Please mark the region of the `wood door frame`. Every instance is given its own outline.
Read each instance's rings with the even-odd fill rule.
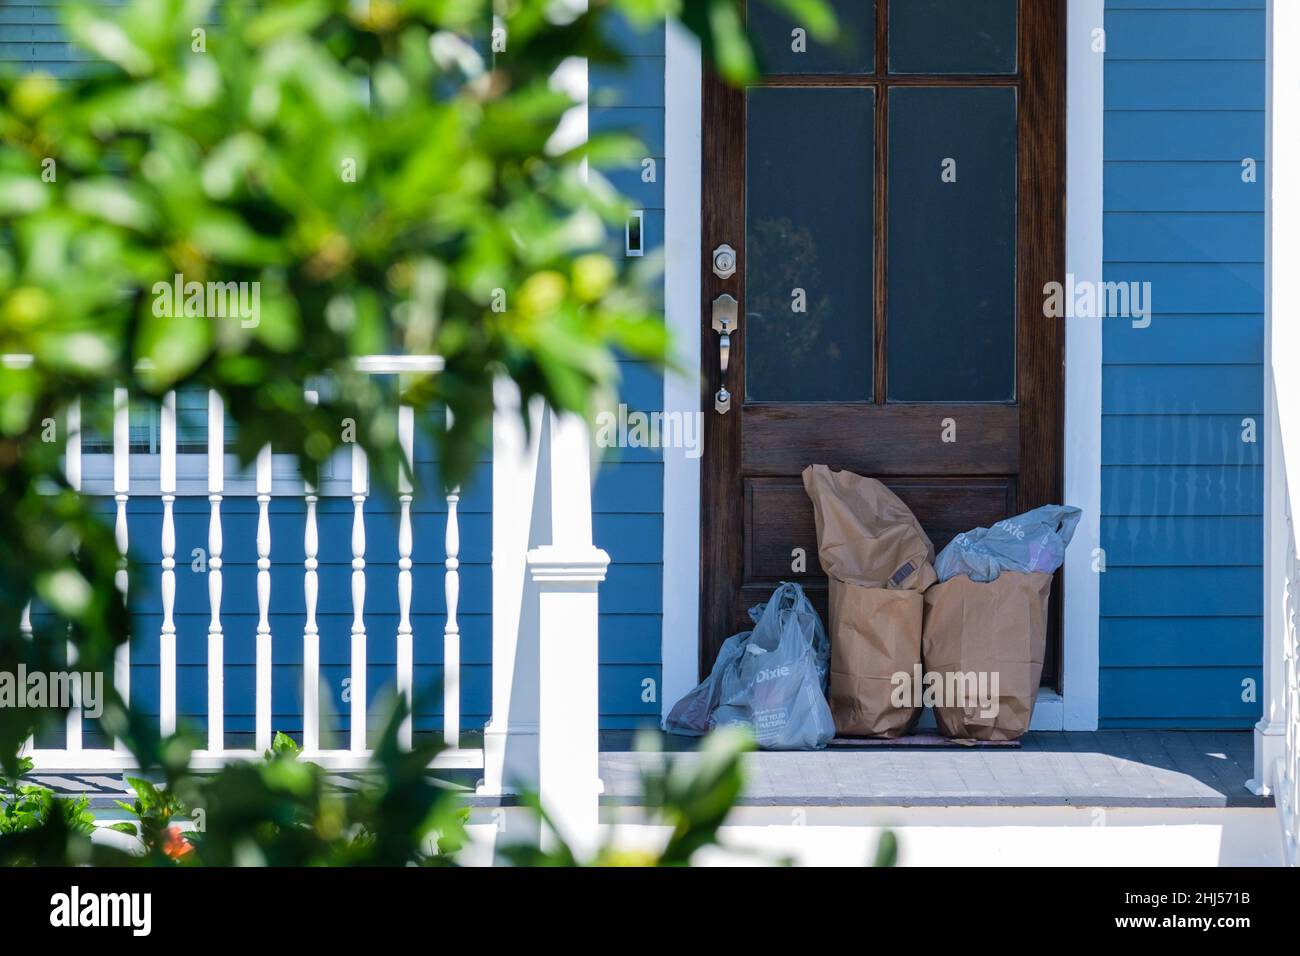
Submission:
[[[1019,87],[1017,169],[1017,418],[1020,470],[1017,488],[1019,511],[1061,498],[1064,467],[1064,321],[1043,317],[1043,287],[1065,275],[1066,0],[1020,0],[1018,75],[986,78],[989,85],[1015,84]],[[698,658],[700,674],[705,673],[719,644],[734,627],[725,607],[710,599],[711,577],[738,582],[743,578],[743,549],[729,546],[743,536],[742,509],[722,506],[726,494],[738,494],[744,371],[744,287],[746,254],[743,231],[744,189],[744,91],[726,86],[706,65],[702,81],[702,134],[700,334],[706,454],[700,466],[700,589]],[[732,412],[721,416],[713,410],[713,396],[721,384],[716,336],[707,320],[712,299],[726,291],[740,299],[742,319],[727,378],[734,395]],[[876,375],[883,375],[885,250],[876,242]],[[1060,645],[1062,581],[1058,572],[1050,630],[1059,652],[1047,683],[1059,686],[1065,653]],[[726,242],[738,250],[736,273],[720,280],[710,269],[711,250]],[[884,97],[877,92],[876,164],[887,163]],[[846,81],[834,76],[803,79],[807,85],[843,85]],[[885,69],[884,29],[877,29],[877,67]],[[876,199],[877,235],[886,207],[879,180]],[[943,85],[943,77],[916,77],[900,82],[918,85]],[[853,78],[853,84],[883,89],[880,82]],[[883,25],[887,3],[877,3],[877,16]],[[999,406],[984,406],[995,419]]]

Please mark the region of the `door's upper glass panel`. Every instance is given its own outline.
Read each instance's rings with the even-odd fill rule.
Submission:
[[[745,287],[741,336],[745,344],[746,398],[758,402],[868,401],[872,400],[873,358],[874,91],[864,88],[768,88],[751,88],[747,93]]]
[[[1017,174],[1016,93],[1005,87],[913,87],[892,89],[889,94],[888,137],[887,395],[889,401],[922,402],[1001,402],[1015,399],[1016,337],[1016,190]]]
[[[762,72],[769,75],[814,74],[869,74],[875,71],[875,0],[832,0],[829,4],[836,14],[839,35],[831,42],[825,43],[813,39],[807,25],[791,18],[767,0],[750,0],[748,7],[748,28]]]
[[[1017,66],[1017,0],[888,0],[888,70],[894,74],[1014,74]]]

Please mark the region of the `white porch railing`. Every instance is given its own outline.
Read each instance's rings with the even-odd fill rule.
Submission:
[[[1286,582],[1282,642],[1282,663],[1279,694],[1283,709],[1284,743],[1281,754],[1276,757],[1272,771],[1275,802],[1281,819],[1284,857],[1291,866],[1300,866],[1300,564],[1297,560],[1294,527],[1291,511],[1288,505],[1286,519],[1288,549],[1286,559]]]
[[[255,729],[253,750],[229,748],[226,743],[223,601],[223,559],[225,552],[221,506],[226,497],[225,414],[222,398],[215,390],[208,395],[207,493],[209,508],[207,543],[207,585],[210,619],[207,631],[207,746],[193,755],[195,767],[212,767],[233,759],[257,757],[270,746],[273,727],[271,689],[272,671],[271,596],[272,552],[272,449],[265,447],[256,459],[254,492],[257,500],[256,560]],[[303,483],[306,517],[302,559],[306,626],[301,635],[282,635],[277,638],[303,641],[302,736],[305,756],[330,767],[362,767],[367,759],[366,502],[370,492],[367,456],[359,445],[351,446],[350,489],[352,502],[351,565],[350,731],[347,749],[320,748],[320,639],[316,616],[318,593],[318,490]],[[158,490],[163,506],[160,559],[159,731],[167,735],[177,729],[177,660],[174,502],[177,497],[177,421],[175,392],[169,392],[160,403]],[[460,748],[460,676],[458,488],[448,492],[443,582],[447,609],[441,636],[444,662],[442,733],[446,747],[434,764],[441,767],[481,768],[482,751]],[[396,656],[396,687],[411,704],[414,667],[414,635],[410,616],[413,581],[411,507],[415,489],[405,471],[397,476],[400,511],[397,555],[371,557],[371,562],[391,560],[398,565]],[[125,597],[132,486],[128,394],[120,388],[114,390],[112,445],[112,492],[116,504],[115,539],[122,557],[115,584]],[[83,746],[83,711],[76,706],[68,713],[65,746],[61,749],[31,747],[31,755],[41,769],[77,770],[126,768],[132,759],[119,740],[112,749]],[[69,409],[65,473],[73,489],[84,487],[80,403]],[[374,356],[357,363],[366,372],[437,372],[442,366],[435,356],[419,360]],[[123,699],[130,701],[130,648],[124,644],[117,651],[112,682]],[[404,405],[398,411],[398,440],[409,464],[413,461],[414,410]],[[412,723],[409,717],[399,733],[402,744],[411,745]]]
[[[370,477],[365,452],[354,444],[350,458],[351,535],[350,732],[347,748],[321,749],[320,630],[317,622],[320,489],[298,481],[306,516],[302,548],[273,539],[269,508],[274,486],[272,449],[258,454],[252,491],[257,501],[256,559],[255,748],[231,749],[226,740],[223,581],[226,554],[221,505],[232,492],[226,479],[225,412],[221,396],[209,393],[207,412],[208,584],[207,673],[208,727],[206,747],[194,754],[193,766],[203,769],[258,756],[270,745],[273,728],[271,685],[273,642],[302,641],[302,741],[306,758],[335,769],[361,768],[367,764],[367,642],[394,639],[396,689],[411,702],[416,641],[442,639],[444,668],[442,733],[446,744],[434,767],[484,769],[481,793],[537,790],[568,838],[578,848],[594,846],[600,785],[597,775],[597,590],[609,558],[591,544],[591,469],[587,430],[581,421],[535,407],[531,442],[526,442],[512,386],[502,383],[494,426],[493,471],[493,689],[487,765],[482,749],[461,749],[460,565],[459,488],[446,493],[447,517],[442,576],[447,609],[441,635],[417,634],[410,619],[414,571],[411,508],[417,490],[404,472],[397,477],[399,524],[396,554],[380,555],[366,549],[366,507]],[[176,535],[173,511],[178,494],[204,494],[192,478],[178,489],[176,395],[169,392],[160,403],[158,482],[142,491],[160,496],[164,512],[158,549],[160,581],[159,730],[166,735],[177,728]],[[112,492],[116,504],[115,531],[122,562],[115,584],[124,592],[133,488],[127,394],[118,388],[114,395]],[[66,743],[62,749],[27,746],[39,769],[51,771],[128,770],[133,760],[123,747],[85,747],[79,706],[67,715]],[[367,569],[387,560],[397,566],[396,606],[399,620],[394,636],[367,630]],[[293,573],[300,559],[305,612],[302,634],[271,634],[271,575]],[[442,367],[437,358],[371,356],[356,363],[370,373],[434,373]],[[71,487],[83,491],[81,409],[76,403],[69,411],[66,474]],[[409,463],[413,457],[415,417],[412,407],[398,408],[398,442]],[[115,661],[114,684],[129,701],[130,647],[122,646]],[[399,733],[402,744],[410,747],[413,725],[409,717]],[[30,634],[30,615],[24,614],[23,629]]]

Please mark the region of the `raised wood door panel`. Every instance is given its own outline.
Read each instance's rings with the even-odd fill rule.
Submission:
[[[701,323],[706,439],[702,471],[701,671],[707,671],[723,639],[749,624],[746,610],[782,580],[801,581],[824,614],[825,577],[817,561],[812,514],[799,474],[815,462],[880,478],[907,502],[939,548],[960,532],[1061,498],[1063,323],[1043,316],[1043,286],[1063,273],[1064,0],[982,0],[964,7],[951,0],[866,0],[842,8],[859,21],[870,7],[872,55],[849,54],[846,68],[810,43],[811,60],[785,54],[770,23],[762,24],[773,70],[749,90],[731,89],[711,73],[704,78],[704,189]],[[969,29],[981,3],[995,15],[974,61],[957,34],[902,45],[897,37],[937,24],[917,17],[941,9],[952,12],[938,32]],[[740,303],[725,377],[710,316],[713,300],[726,292]],[[711,250],[725,243],[736,251],[736,273],[720,278],[711,267]],[[1057,682],[1059,616],[1054,598],[1045,683]],[[934,187],[951,152],[959,185],[945,194]],[[715,411],[714,394],[725,384],[733,399],[726,415]],[[975,63],[983,73],[918,72]],[[798,572],[797,548],[807,556]]]

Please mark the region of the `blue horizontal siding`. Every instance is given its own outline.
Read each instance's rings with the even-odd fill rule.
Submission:
[[[1104,180],[1104,206],[1108,213],[1145,212],[1264,212],[1264,193],[1260,186],[1265,180],[1265,166],[1262,155],[1248,155],[1224,161],[1106,161]],[[1244,158],[1256,161],[1256,183],[1246,182],[1242,177]]]
[[[643,108],[598,106],[592,106],[589,110],[589,129],[591,133],[606,132],[622,132],[636,137],[646,148],[645,155],[661,157],[664,153],[664,141],[665,113],[662,107]]]
[[[1258,516],[1262,514],[1263,470],[1258,467],[1227,465],[1205,466],[1107,465],[1102,470],[1102,497],[1104,514],[1119,516]]]
[[[1240,162],[1242,158],[1263,156],[1264,142],[1264,113],[1261,99],[1260,107],[1254,111],[1231,110],[1211,111],[1107,110],[1104,117],[1105,157],[1107,161],[1175,162],[1216,161]]]
[[[664,56],[666,36],[662,24],[653,21],[646,23],[638,23],[621,14],[615,13],[602,18],[601,25],[603,38],[616,50],[626,56]]]
[[[1221,10],[1213,9],[1186,10],[1174,7],[1164,10],[1123,9],[1109,3],[1106,13],[1107,60],[1156,60],[1211,61],[1258,60],[1264,59],[1265,15],[1262,9]]]
[[[1149,60],[1117,61],[1107,64],[1105,72],[1105,101],[1107,110],[1129,109],[1152,110],[1257,109],[1256,91],[1263,82],[1264,64],[1262,60],[1246,60],[1230,62],[1200,62],[1178,61],[1154,62]]]
[[[656,723],[660,710],[663,519],[663,452],[657,448],[617,448],[599,448],[600,465],[593,494],[595,543],[609,552],[613,563],[600,593],[602,611],[600,693],[603,728],[624,729]],[[624,59],[617,65],[593,65],[590,74],[589,128],[593,133],[620,131],[637,138],[642,149],[625,165],[601,170],[633,207],[642,210],[642,245],[648,257],[662,251],[665,239],[664,204],[665,159],[664,28],[642,30],[618,14],[605,17],[606,36]],[[640,361],[620,361],[619,400],[632,411],[653,412],[663,409],[663,374]],[[626,240],[622,229],[613,229],[609,240],[614,253],[622,256]],[[657,301],[662,299],[662,283],[652,289]]]
[[[1130,260],[1112,262],[1108,260],[1104,265],[1104,279],[1109,282],[1150,283],[1153,312],[1157,317],[1163,314],[1237,314],[1262,312],[1263,278],[1263,263],[1175,263],[1152,261],[1135,262]]]
[[[1106,9],[1118,11],[1130,9],[1149,10],[1200,10],[1204,9],[1261,10],[1265,8],[1266,0],[1107,0]]]
[[[1262,669],[1258,664],[1231,668],[1208,667],[1187,667],[1109,668],[1100,689],[1100,707],[1110,720],[1147,720],[1155,726],[1177,714],[1178,719],[1203,721],[1200,726],[1244,729],[1258,720],[1260,712],[1258,700]],[[1256,700],[1243,700],[1243,681],[1252,681]]]
[[[589,72],[591,107],[611,107],[664,108],[664,58],[662,54],[658,56],[627,56],[621,63],[612,65],[593,65]]]
[[[1108,567],[1101,581],[1101,612],[1104,617],[1176,618],[1181,617],[1258,617],[1262,615],[1262,589],[1260,567],[1253,565],[1242,567]],[[1110,662],[1102,659],[1104,669]]]
[[[1263,353],[1264,324],[1262,315],[1159,315],[1146,328],[1137,328],[1128,320],[1107,321],[1103,327],[1104,354],[1108,365],[1252,365]]]
[[[1262,414],[1262,366],[1256,365],[1216,366],[1198,365],[1116,365],[1103,368],[1103,407],[1106,414]]]
[[[1262,639],[1262,477],[1264,188],[1264,6],[1261,0],[1106,0],[1104,276],[1109,281],[1150,282],[1151,324],[1137,329],[1128,319],[1106,319],[1103,331],[1102,510],[1101,536],[1107,564],[1101,578],[1100,721],[1103,727],[1247,727],[1259,716],[1259,704],[1242,698],[1242,680],[1259,680]],[[1242,176],[1254,162],[1254,182]]]
[[[1262,263],[1264,251],[1264,225],[1262,213],[1108,212],[1104,218],[1104,227],[1111,240],[1105,251],[1107,261],[1147,263],[1160,262],[1183,263]]]
[[[1262,552],[1262,524],[1257,516],[1199,516],[1110,516],[1103,527],[1102,545],[1106,552],[1108,567],[1127,566],[1239,566],[1259,563]]]
[[[1248,417],[1262,425],[1262,419],[1239,415],[1102,415],[1102,459],[1104,465],[1224,465],[1255,466],[1263,464],[1262,443],[1242,441],[1243,423]]]
[[[1260,619],[1255,616],[1234,617],[1106,618],[1101,627],[1101,650],[1111,667],[1243,667],[1259,666]]]

